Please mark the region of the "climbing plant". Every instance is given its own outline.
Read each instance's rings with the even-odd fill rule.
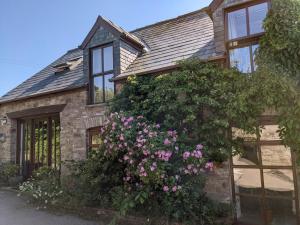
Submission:
[[[226,69],[214,64],[204,63],[197,60],[189,60],[180,63],[180,69],[171,73],[158,76],[136,77],[130,77],[120,93],[114,99],[111,110],[114,111],[125,111],[131,115],[143,115],[149,120],[161,124],[162,128],[166,129],[175,128],[178,132],[183,141],[195,143],[200,141],[208,147],[209,157],[215,161],[221,162],[226,159],[233,148],[238,149],[242,140],[232,140],[229,135],[228,129],[233,125],[237,126],[249,133],[256,133],[259,126],[258,118],[264,111],[267,107],[271,107],[275,102],[277,94],[273,90],[285,90],[284,83],[262,73],[247,74],[243,74],[234,69]]]

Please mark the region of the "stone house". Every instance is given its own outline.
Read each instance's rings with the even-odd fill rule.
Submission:
[[[262,22],[266,15],[271,3],[266,0],[213,0],[208,7],[174,18],[128,32],[110,21],[100,16],[80,46],[69,51],[51,64],[0,98],[0,163],[13,162],[21,166],[23,175],[27,177],[36,169],[44,165],[60,169],[61,161],[85,159],[88,150],[99,145],[97,131],[103,123],[109,102],[116,92],[120,90],[124,81],[130,75],[144,75],[161,73],[178,68],[177,61],[194,57],[204,60],[217,62],[223,66],[233,66],[246,73],[255,71],[255,50],[258,46],[259,39],[264,33]],[[271,115],[262,115],[261,121],[265,126],[259,141],[253,141],[253,137],[248,137],[243,155],[236,156],[219,168],[209,177],[206,188],[210,196],[221,201],[232,202],[235,207],[234,218],[240,224],[261,224],[288,225],[299,224],[299,201],[297,179],[297,171],[294,154],[282,144],[277,133],[277,127]],[[245,135],[240,129],[233,128],[233,135]]]

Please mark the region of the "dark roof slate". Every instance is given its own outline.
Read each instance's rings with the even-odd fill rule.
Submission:
[[[149,51],[142,54],[128,67],[126,71],[118,76],[117,79],[125,77],[129,75],[138,74],[143,74],[160,69],[172,67],[180,60],[196,57],[205,60],[218,55],[215,49],[213,23],[206,11],[206,9],[202,9],[179,17],[133,31],[132,33],[146,43],[149,48]]]
[[[6,102],[13,101],[25,98],[32,97],[43,94],[77,88],[85,86],[87,83],[87,79],[83,74],[83,64],[82,62],[72,69],[68,71],[61,73],[55,73],[56,69],[53,66],[65,63],[75,58],[82,57],[82,50],[77,48],[72,50],[71,50],[48,66],[12,90],[10,91],[1,98],[0,99],[0,104]]]

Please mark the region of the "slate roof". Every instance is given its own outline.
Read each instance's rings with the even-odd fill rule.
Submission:
[[[146,74],[158,70],[162,70],[176,66],[177,61],[193,57],[197,57],[206,60],[218,56],[215,49],[213,23],[210,17],[206,12],[207,8],[180,16],[176,18],[160,22],[159,23],[144,27],[128,33],[108,20],[105,21],[124,34],[137,41],[141,41],[147,45],[148,51],[144,52],[129,66],[125,72],[117,76],[116,79],[121,79],[129,75],[138,74]],[[66,54],[30,78],[14,89],[9,92],[0,99],[0,104],[5,102],[14,101],[39,95],[87,86],[88,79],[83,73],[83,63],[81,62],[78,66],[71,70],[62,74],[56,74],[54,66],[67,63],[71,59],[82,56],[83,53],[81,49],[77,48],[67,52]],[[98,20],[105,20],[101,17],[99,17]]]
[[[177,61],[193,57],[197,57],[205,60],[217,56],[214,43],[214,36],[213,23],[211,19],[204,9],[202,9],[176,18],[138,29],[132,32],[136,36],[145,42],[148,46],[150,50],[139,56],[127,69],[124,73],[119,75],[117,78],[122,78],[134,74],[142,74],[161,69],[175,66]]]
[[[53,92],[57,92],[81,87],[87,85],[87,78],[83,74],[83,64],[82,62],[77,66],[69,71],[62,73],[55,73],[56,69],[53,66],[65,63],[75,58],[82,57],[83,51],[77,48],[69,51],[64,55],[36,74],[18,86],[14,89],[10,91],[1,98],[0,99],[0,104],[4,102],[13,101],[34,96]]]

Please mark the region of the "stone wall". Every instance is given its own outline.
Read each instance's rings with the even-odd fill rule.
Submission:
[[[63,104],[67,104],[60,114],[61,130],[61,148],[62,160],[77,160],[86,158],[87,140],[87,129],[101,125],[105,118],[106,105],[89,106],[86,104],[87,100],[87,92],[86,88],[76,90],[43,96],[15,102],[4,104],[0,106],[0,116],[5,116],[7,113],[20,111],[39,107]],[[9,161],[13,161],[15,160],[17,133],[16,127],[17,121],[13,119],[8,119],[8,123],[6,125],[0,126],[0,132],[6,135],[5,141],[0,142],[0,162]]]

